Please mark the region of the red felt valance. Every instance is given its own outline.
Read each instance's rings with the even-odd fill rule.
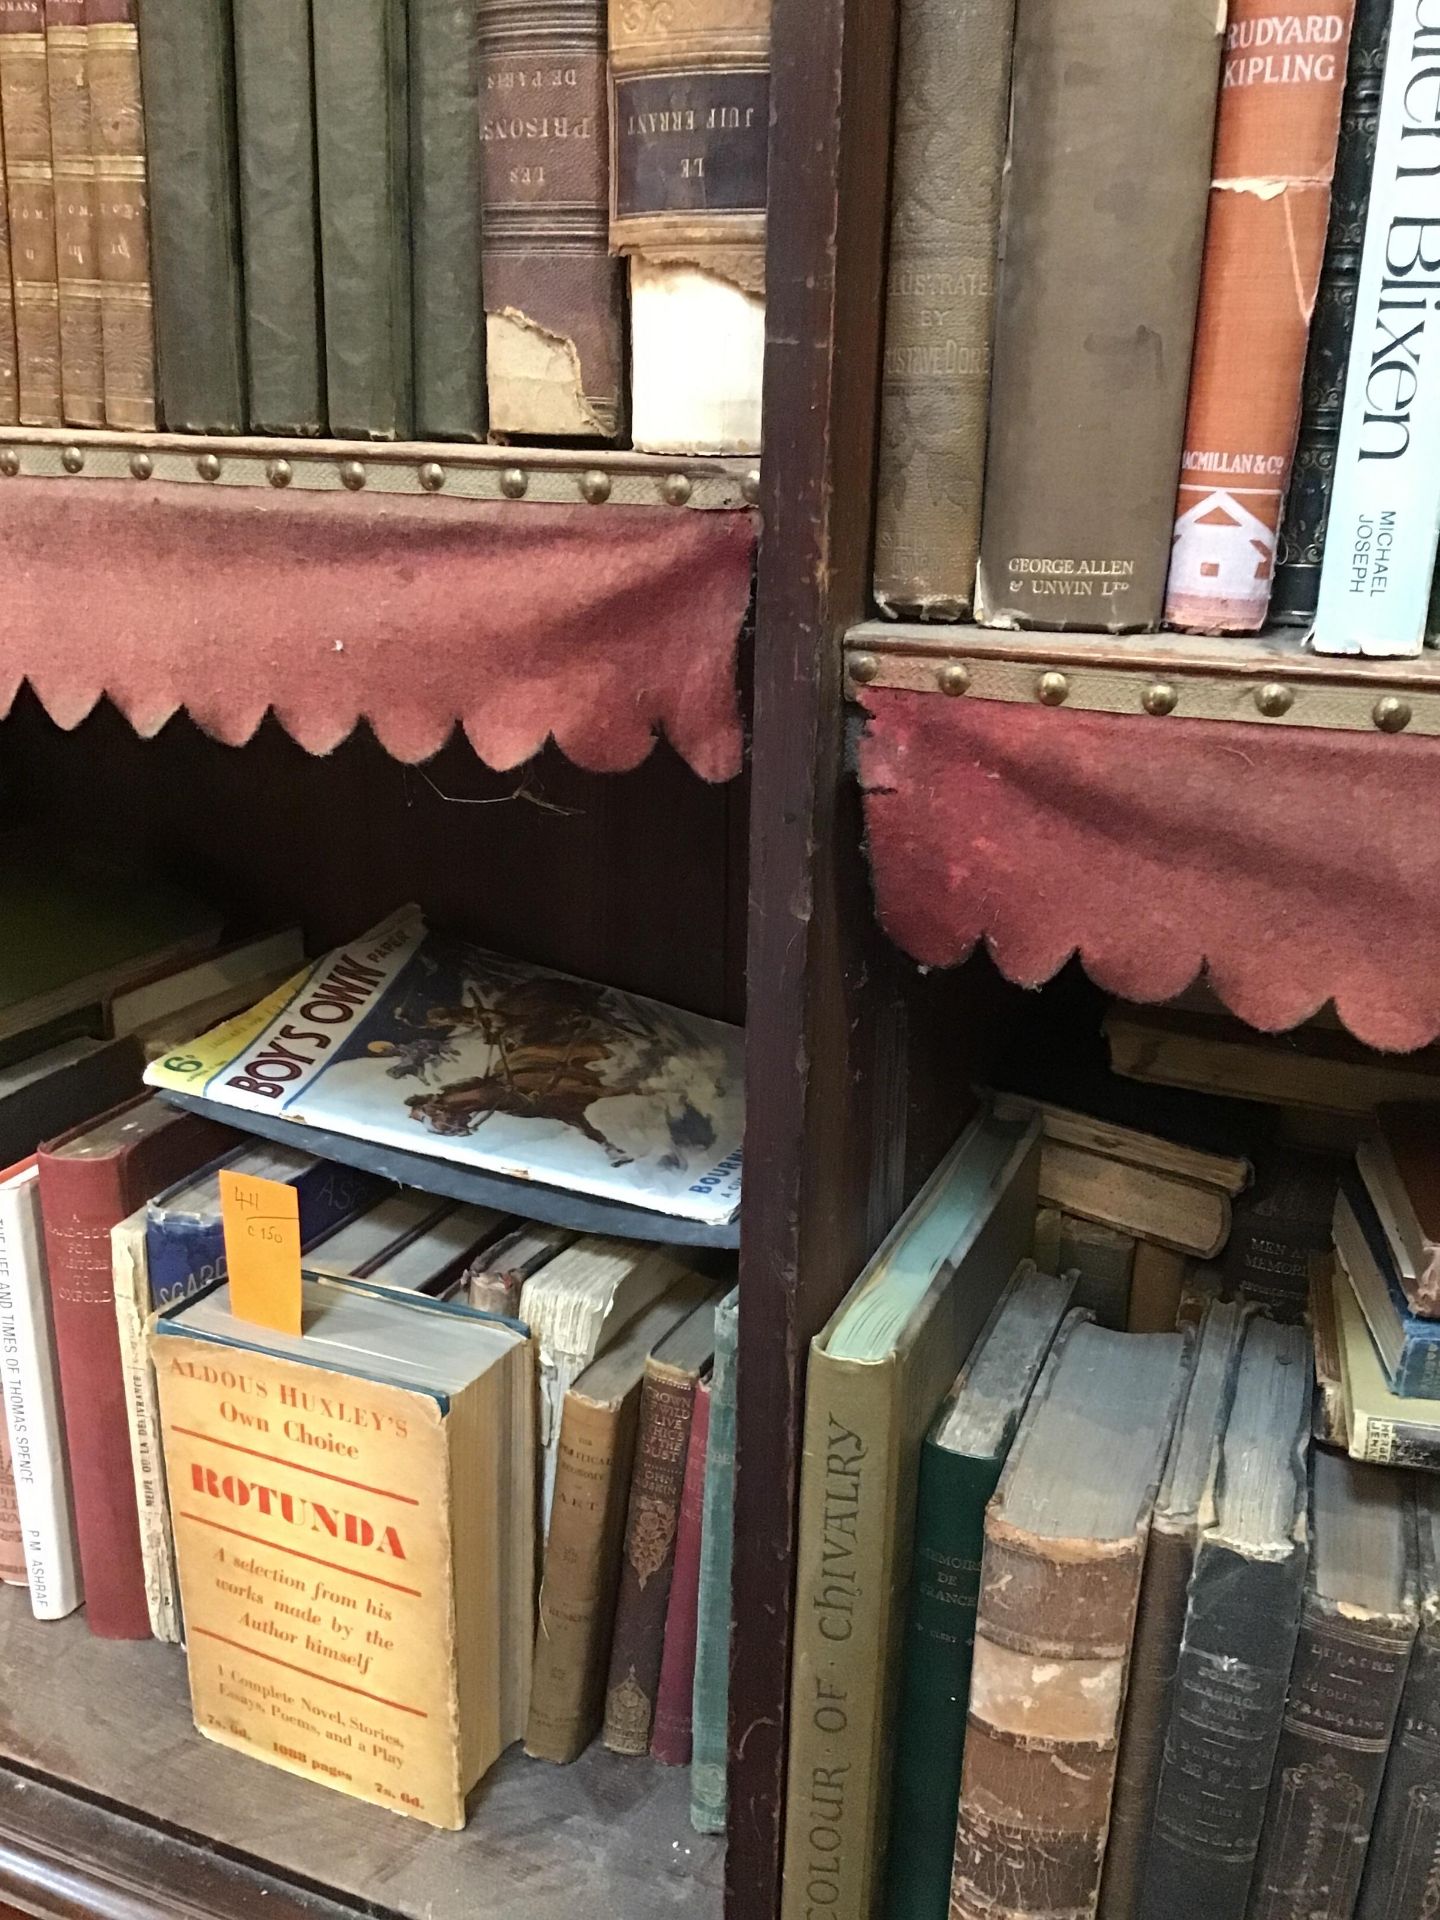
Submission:
[[[869,687],[860,695],[869,720],[858,755],[878,913],[891,938],[922,964],[957,965],[983,941],[1007,979],[1031,987],[1047,981],[1076,953],[1099,986],[1130,1001],[1159,1002],[1184,990],[1206,966],[1213,989],[1236,1016],[1262,1031],[1286,1030],[1332,1002],[1350,1032],[1376,1049],[1413,1050],[1440,1035],[1440,739],[1087,713]]]
[[[735,656],[750,589],[756,523],[750,513],[669,508],[477,504],[439,498],[234,490],[98,479],[76,481],[0,480],[0,717],[27,680],[55,722],[73,728],[107,695],[143,736],[157,732],[182,706],[204,730],[230,745],[248,741],[269,710],[306,750],[325,754],[365,720],[395,759],[415,763],[437,752],[458,723],[483,761],[502,771],[531,758],[551,736],[568,758],[593,771],[626,771],[644,760],[660,733],[707,781],[733,778],[742,762]]]

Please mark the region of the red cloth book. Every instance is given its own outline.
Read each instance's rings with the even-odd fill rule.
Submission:
[[[703,1504],[712,1383],[704,1378],[698,1383],[689,1436],[671,1590],[666,1618],[662,1660],[651,1743],[652,1756],[668,1765],[689,1765],[692,1755],[692,1701],[696,1649]]]
[[[140,1097],[51,1142],[38,1153],[39,1181],[58,1363],[88,1625],[101,1638],[136,1639],[150,1636],[114,1296],[110,1230],[150,1197],[220,1155],[240,1138],[232,1130],[168,1107],[154,1097]]]

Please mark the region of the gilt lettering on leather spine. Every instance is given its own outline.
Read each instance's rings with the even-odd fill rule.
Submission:
[[[906,0],[901,10],[881,414],[874,592],[882,611],[926,619],[958,619],[970,611],[979,546],[1001,184],[1006,139],[1014,0]]]
[[[697,1380],[651,1359],[644,1380],[608,1680],[604,1724],[604,1745],[619,1753],[640,1755],[649,1751],[658,1688],[689,1437]]]
[[[1232,0],[1227,28],[1206,241],[1165,618],[1168,624],[1204,633],[1258,631],[1268,609],[1280,518],[1297,431],[1305,350],[1324,249],[1347,49],[1355,0],[1333,0],[1320,12],[1304,0]]]
[[[47,65],[55,201],[60,314],[62,409],[67,424],[96,427],[105,425],[102,321],[96,205],[96,172],[92,144],[85,0],[45,0]]]
[[[1270,616],[1279,623],[1308,625],[1315,614],[1358,285],[1360,259],[1378,132],[1380,98],[1391,9],[1390,0],[1358,0],[1354,14],[1331,194],[1328,230],[1303,379],[1302,413],[1280,538]]]
[[[20,423],[53,427],[62,424],[58,264],[43,0],[0,0],[0,118],[3,122],[7,198],[11,239],[11,272],[17,348]]]
[[[615,438],[625,431],[623,269],[608,251],[608,114],[605,77],[605,0],[479,0],[484,295],[487,318],[487,380],[491,430],[502,434]]]
[[[86,0],[91,142],[95,168],[96,230],[102,328],[106,425],[116,429],[153,430],[157,424],[154,302],[151,271],[147,148],[141,86],[137,0]]]
[[[1182,0],[1159,15],[1131,0],[1019,0],[1015,32],[1010,173],[997,317],[977,604],[977,618],[997,627],[1129,631],[1158,626],[1168,565],[1209,178],[1222,26],[1213,0]]]

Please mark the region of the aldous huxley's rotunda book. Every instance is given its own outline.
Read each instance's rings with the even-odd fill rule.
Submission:
[[[252,1116],[257,1131],[289,1139],[295,1122],[327,1136],[328,1157],[345,1138],[460,1164],[471,1171],[558,1189],[718,1227],[733,1219],[739,1204],[743,1098],[742,1030],[614,989],[498,956],[458,938],[429,933],[419,909],[407,906],[370,932],[323,957],[244,1015],[150,1066],[147,1081],[209,1112],[230,1119],[232,1110]],[[377,1154],[376,1171],[392,1171]]]
[[[302,1335],[275,1334],[232,1313],[227,1283],[165,1311],[153,1335],[196,1726],[211,1739],[299,1775],[445,1829],[464,1826],[466,1794],[526,1725],[533,1648],[535,1587],[535,1443],[533,1346],[520,1325],[464,1307],[313,1276],[302,1279]]]

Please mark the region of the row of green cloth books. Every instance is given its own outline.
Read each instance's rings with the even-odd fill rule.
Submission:
[[[686,36],[606,0],[345,0],[10,0],[0,17],[0,194],[9,209],[8,263],[0,261],[0,423],[391,441],[558,440],[680,453],[757,453],[759,446],[766,159],[765,34],[752,35],[750,71],[704,77],[707,40],[728,30],[697,19]]]
[[[1357,1460],[1314,1439],[1320,1418],[1309,1328],[1231,1291],[1198,1245],[1201,1217],[1192,1207],[1138,1216],[1152,1176],[1222,1174],[1221,1162],[1072,1113],[1002,1097],[986,1104],[813,1344],[807,1389],[783,1911],[920,1920],[1066,1911],[1122,1920],[1312,1919],[1419,1920],[1428,1911],[1440,1814],[1425,1786],[1440,1776],[1440,1478]],[[1183,1261],[1169,1328],[1129,1332],[1071,1221],[1116,1234],[1125,1215],[1138,1238]]]

